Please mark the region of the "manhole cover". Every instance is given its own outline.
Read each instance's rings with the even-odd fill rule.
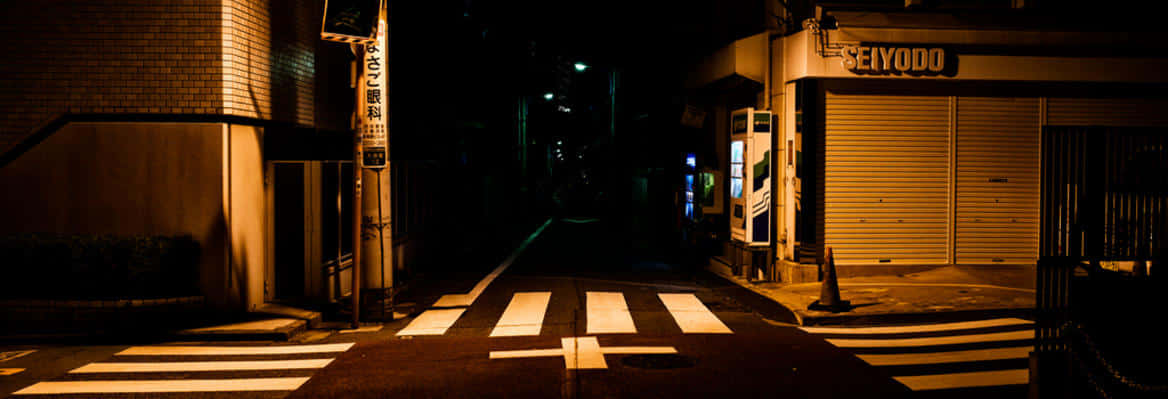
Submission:
[[[621,360],[624,365],[632,368],[651,369],[666,369],[687,368],[692,367],[696,364],[696,360],[689,357],[673,354],[643,354],[639,355],[630,355],[625,357]]]

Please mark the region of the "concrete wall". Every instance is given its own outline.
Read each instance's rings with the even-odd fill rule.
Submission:
[[[225,128],[229,137],[225,151],[228,155],[229,178],[225,185],[230,188],[227,201],[230,205],[227,222],[230,233],[230,253],[228,285],[231,289],[230,301],[242,304],[250,311],[264,302],[264,275],[266,267],[267,223],[263,153],[263,129],[251,126],[230,125]]]
[[[210,304],[219,305],[227,304],[227,276],[225,272],[227,233],[224,204],[223,125],[179,123],[78,123],[68,125],[8,165],[0,169],[0,185],[5,193],[0,197],[0,234],[35,232],[132,235],[141,234],[190,234],[201,244],[200,285]]]

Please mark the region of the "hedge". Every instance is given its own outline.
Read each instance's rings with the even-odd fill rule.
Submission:
[[[7,299],[114,299],[175,297],[198,294],[198,260],[200,252],[198,243],[191,236],[129,236],[40,233],[0,236],[0,263],[5,277],[0,297]]]

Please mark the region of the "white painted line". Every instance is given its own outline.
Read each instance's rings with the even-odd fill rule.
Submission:
[[[0,352],[0,362],[4,362],[28,355],[36,351],[35,348],[34,350],[30,350],[10,351]]]
[[[395,335],[399,336],[430,335],[442,335],[450,328],[465,311],[465,307],[456,309],[432,309],[424,312],[412,321]]]
[[[1034,347],[1011,347],[1003,348],[927,353],[883,354],[860,354],[855,356],[874,366],[917,365],[999,360],[1028,358]]]
[[[253,347],[247,346],[147,346],[131,347],[116,354],[122,356],[138,355],[149,356],[203,355],[272,355],[317,353],[344,352],[354,345],[354,343],[340,343],[336,344],[302,345]]]
[[[803,331],[816,334],[883,334],[929,332],[980,328],[1033,324],[1033,321],[1015,318],[1001,318],[995,319],[949,323],[901,326],[867,327],[850,328],[846,327],[798,327]]]
[[[492,359],[517,358],[528,357],[541,357],[562,356],[564,352],[563,349],[534,349],[532,350],[495,351],[490,351],[489,358]]]
[[[692,293],[659,293],[658,295],[683,332],[687,334],[698,333],[721,334],[732,334],[733,332],[723,323]]]
[[[519,257],[526,248],[553,220],[549,219],[534,232],[524,241],[498,266],[489,274],[485,277],[467,294],[457,294],[445,295],[432,305],[434,307],[449,307],[470,306],[485,289],[504,271]]]
[[[636,333],[636,329],[623,294],[619,292],[586,292],[586,300],[587,334],[618,333]]]
[[[596,337],[569,337],[561,339],[562,349],[539,349],[527,350],[493,351],[488,354],[490,359],[522,358],[527,357],[544,357],[563,356],[566,369],[606,369],[607,365],[603,356],[607,354],[674,354],[678,352],[672,347],[609,347],[601,348]]]
[[[506,336],[535,336],[539,335],[550,298],[552,292],[520,292],[513,295],[512,299],[490,335],[491,337]]]
[[[302,360],[256,361],[218,361],[196,362],[140,362],[118,363],[92,363],[73,370],[68,373],[123,373],[146,372],[185,372],[218,371],[265,370],[306,369],[316,369],[326,367],[333,359],[306,359]]]
[[[346,333],[364,333],[375,332],[380,331],[383,327],[383,325],[377,325],[373,326],[368,326],[360,327],[356,329],[349,329],[339,330],[338,332],[343,334]]]
[[[838,347],[845,348],[863,347],[867,348],[882,347],[910,347],[955,344],[1020,340],[1034,339],[1034,330],[1010,332],[936,337],[897,339],[827,339],[826,341]]]
[[[601,351],[596,337],[580,337],[576,338],[562,338],[563,354],[565,361],[565,367],[568,369],[606,369],[607,365]]]
[[[928,390],[960,388],[995,386],[1029,384],[1029,369],[1024,369],[974,372],[933,375],[893,377],[899,382],[915,391]]]
[[[671,347],[607,347],[601,349],[604,354],[676,354],[677,352],[675,348]]]
[[[41,382],[17,391],[13,395],[52,394],[87,394],[110,393],[153,393],[176,392],[226,392],[249,391],[289,391],[297,389],[310,378],[308,377],[289,377],[283,378],[181,380],[117,380],[95,381],[65,381]]]
[[[24,371],[26,369],[22,368],[0,368],[0,376],[8,376],[17,374]]]

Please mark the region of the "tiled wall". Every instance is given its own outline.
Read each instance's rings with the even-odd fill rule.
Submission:
[[[312,125],[314,121],[314,53],[319,40],[320,8],[324,4],[316,5],[306,0],[222,0],[223,90],[223,107],[226,114]]]
[[[39,126],[65,113],[91,113],[224,114],[270,119],[308,125],[314,124],[314,52],[317,45],[321,4],[305,0],[114,0],[92,1],[0,1],[0,154],[10,149]]]

